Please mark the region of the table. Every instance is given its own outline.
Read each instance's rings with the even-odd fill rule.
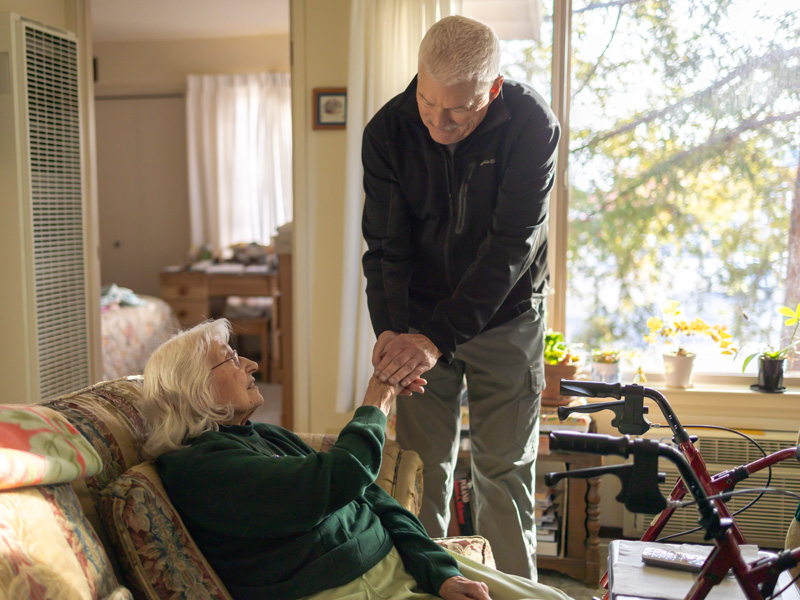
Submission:
[[[562,551],[560,556],[537,556],[537,567],[556,571],[583,581],[588,585],[597,586],[601,576],[600,565],[599,524],[600,484],[600,476],[588,479],[566,479],[567,489],[567,503],[566,528],[562,535]],[[565,463],[567,470],[602,466],[604,460],[598,455],[567,452],[548,452],[540,442],[540,451],[537,457],[537,474],[561,470],[557,468],[549,469],[544,465],[551,462]]]
[[[671,600],[682,600],[691,588],[696,578],[696,574],[688,572],[643,565],[641,558],[642,550],[646,547],[666,548],[693,554],[707,555],[711,550],[711,545],[681,544],[669,544],[623,540],[614,540],[609,545],[608,566],[610,599],[615,600],[642,600],[655,598]],[[713,587],[707,597],[708,600],[735,600],[747,598],[733,577],[726,577],[721,583]],[[756,546],[744,546],[741,551],[747,563],[766,553],[760,552]],[[782,600],[800,600],[800,593],[795,585],[790,585],[786,591],[778,597]],[[789,572],[784,571],[780,576],[775,591],[782,589],[790,583],[792,578]]]
[[[232,319],[234,333],[241,335],[258,335],[261,340],[261,360],[258,368],[269,382],[280,383],[283,379],[283,363],[281,349],[281,321],[280,314],[283,307],[278,279],[278,270],[248,271],[240,273],[212,273],[182,270],[163,270],[160,274],[162,298],[170,304],[183,327],[190,327],[210,318],[220,318],[228,296],[253,297],[269,297],[273,299],[271,316],[267,318]]]
[[[600,476],[587,479],[565,479],[566,491],[566,513],[561,534],[561,550],[558,556],[537,555],[537,567],[555,571],[583,581],[588,585],[597,586],[601,576],[599,529],[600,499]],[[536,468],[538,478],[549,472],[603,466],[603,456],[568,452],[549,452],[548,433],[541,433]],[[461,450],[458,454],[456,479],[470,469],[471,450]],[[451,503],[451,520],[447,536],[461,535],[455,515],[454,499]],[[589,432],[596,432],[596,423],[592,419]]]

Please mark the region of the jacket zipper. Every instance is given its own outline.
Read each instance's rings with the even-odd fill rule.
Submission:
[[[450,266],[450,261],[452,233],[454,218],[454,201],[451,182],[452,178],[451,174],[453,163],[452,159],[446,149],[442,147],[441,150],[445,158],[445,174],[448,193],[448,206],[449,216],[448,225],[446,231],[444,261],[446,282],[452,291],[451,271]]]
[[[476,165],[474,161],[469,165],[466,175],[461,184],[458,195],[457,213],[455,231],[456,235],[460,235],[463,231],[466,213],[466,200],[468,185]]]

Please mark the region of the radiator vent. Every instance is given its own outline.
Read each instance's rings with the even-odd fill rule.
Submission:
[[[79,110],[78,52],[76,41],[23,21],[25,56],[25,89],[29,147],[33,259],[40,394],[43,399],[84,387],[89,379],[88,326],[87,306]]]
[[[749,463],[763,457],[762,453],[749,441],[743,438],[724,439],[703,437],[701,432],[701,437],[697,444],[705,461],[709,463],[728,465],[736,465]],[[794,444],[794,440],[759,439],[755,439],[768,455]],[[780,468],[800,469],[800,462],[793,460],[786,460],[781,463]]]
[[[778,549],[783,548],[787,530],[798,506],[798,499],[784,495],[765,494],[756,504],[734,518],[749,544],[756,544],[763,548]],[[697,528],[698,513],[693,505],[674,512],[661,536]],[[792,470],[773,467],[773,474],[770,487],[800,493],[800,480]],[[672,463],[660,464],[659,469],[667,473],[667,482],[658,486],[667,498],[678,476],[677,470]],[[765,487],[767,478],[765,474],[758,474],[736,485],[736,490]],[[757,496],[748,494],[734,497],[727,503],[731,514],[745,505]],[[636,514],[634,517],[635,527],[642,534],[655,515]],[[703,542],[703,531],[684,536],[675,541]],[[709,465],[709,470],[714,473],[725,469],[720,465]]]
[[[783,549],[785,536],[798,505],[798,499],[785,495],[767,493],[750,508],[734,517],[747,542],[769,549]],[[708,435],[698,429],[700,438],[697,445],[710,473],[715,474],[758,459],[764,456],[751,442],[733,434],[718,432]],[[772,478],[769,486],[800,494],[800,473],[797,460],[790,458],[772,467]],[[796,432],[768,431],[752,435],[767,454],[796,445]],[[674,512],[661,536],[682,532],[697,527],[698,512],[692,505]],[[624,535],[633,538],[641,536],[653,518],[653,514],[633,514],[626,511],[624,515]],[[664,497],[668,498],[678,476],[677,468],[669,461],[660,458],[659,470],[667,474],[667,481],[659,486]],[[766,469],[737,484],[736,490],[740,490],[764,487],[768,481]],[[755,498],[756,493],[732,497],[727,504],[731,513],[743,507]],[[703,531],[670,540],[677,542],[703,542]],[[668,442],[666,437],[658,441]]]

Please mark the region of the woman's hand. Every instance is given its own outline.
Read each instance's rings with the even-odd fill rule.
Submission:
[[[417,378],[405,387],[382,382],[374,375],[370,378],[362,405],[368,405],[377,406],[388,416],[391,407],[395,399],[399,395],[411,395],[412,392],[423,393],[424,387],[427,383],[426,379]]]
[[[485,583],[473,581],[461,576],[455,576],[445,580],[439,591],[439,596],[445,600],[491,600],[489,593],[488,587]]]

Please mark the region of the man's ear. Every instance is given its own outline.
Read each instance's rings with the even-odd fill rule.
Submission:
[[[494,80],[490,89],[490,103],[499,95],[504,79],[505,78],[501,75]]]

